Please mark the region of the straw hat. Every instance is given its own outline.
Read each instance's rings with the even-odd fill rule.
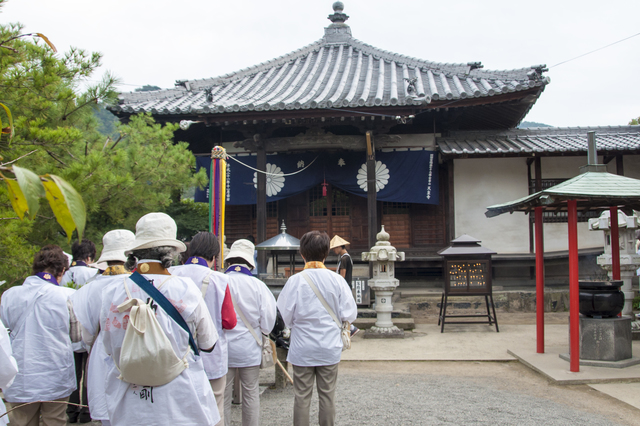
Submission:
[[[135,239],[131,247],[125,251],[127,255],[136,250],[165,246],[171,246],[177,248],[179,253],[186,251],[186,247],[184,243],[176,239],[177,233],[177,226],[174,220],[168,215],[164,213],[149,213],[139,219],[136,225],[136,230]]]
[[[124,252],[129,249],[133,244],[135,240],[135,234],[128,230],[119,229],[107,232],[103,237],[103,249],[100,258],[95,262],[98,263],[113,261],[118,261],[127,262],[127,257]]]
[[[225,256],[225,259],[240,258],[246,261],[251,267],[251,269],[255,268],[254,257],[255,245],[248,240],[244,239],[239,239],[233,243],[230,249]]]
[[[339,236],[337,235],[336,235],[331,239],[330,244],[330,249],[334,249],[334,248],[343,246],[344,245],[349,245],[350,243]]]

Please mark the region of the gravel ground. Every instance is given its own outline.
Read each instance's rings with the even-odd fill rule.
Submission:
[[[554,386],[519,363],[437,362],[379,362],[353,363],[343,362],[340,367],[336,400],[336,425],[569,425],[574,424],[599,426],[606,425],[638,425],[640,411],[586,386]],[[261,397],[261,425],[292,425],[293,401],[293,389],[289,386],[281,390],[266,389]],[[241,425],[241,410],[239,406],[232,406],[232,425]],[[311,424],[317,424],[317,396],[314,392],[311,410]],[[264,370],[260,382],[268,383],[273,381],[273,372]]]

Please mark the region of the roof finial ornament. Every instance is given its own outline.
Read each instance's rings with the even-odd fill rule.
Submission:
[[[342,24],[350,17],[343,12],[344,8],[344,4],[340,1],[335,1],[333,5],[334,14],[328,15],[328,19],[332,21],[333,24]]]

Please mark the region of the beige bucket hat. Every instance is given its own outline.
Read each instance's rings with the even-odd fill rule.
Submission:
[[[110,261],[118,261],[127,262],[127,257],[124,252],[133,246],[136,237],[134,233],[128,230],[119,229],[107,232],[102,238],[103,244],[103,249],[100,257],[97,261],[98,264]]]
[[[344,246],[351,244],[336,234],[331,240],[330,243],[330,249],[334,249],[334,248]]]
[[[135,239],[131,247],[125,251],[125,254],[129,254],[134,250],[144,249],[163,246],[171,246],[177,248],[179,253],[186,251],[186,247],[184,243],[176,239],[177,233],[177,226],[174,220],[168,215],[164,213],[149,213],[138,220],[136,227]]]
[[[248,240],[244,239],[239,239],[234,242],[229,250],[225,255],[225,259],[237,258],[241,258],[247,262],[251,266],[251,270],[255,268],[254,257],[255,245]]]

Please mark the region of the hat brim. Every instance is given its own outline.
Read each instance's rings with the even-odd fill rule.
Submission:
[[[330,245],[330,249],[333,249],[339,247],[345,246],[350,244],[349,242],[338,236],[336,236],[331,240]]]
[[[100,257],[96,263],[106,262],[111,261],[120,261],[125,262],[127,261],[127,257],[125,254],[124,250],[103,250]]]
[[[147,249],[156,247],[169,246],[177,248],[179,254],[187,250],[186,245],[182,242],[178,240],[172,239],[158,239],[154,240],[138,240],[134,241],[133,245],[134,246],[124,252],[127,255],[131,254],[134,250]]]
[[[243,252],[243,251],[231,249],[225,254],[225,259],[238,258],[240,258],[246,261],[251,267],[251,269],[254,269],[255,267],[253,256],[250,257],[250,258],[246,256]]]

